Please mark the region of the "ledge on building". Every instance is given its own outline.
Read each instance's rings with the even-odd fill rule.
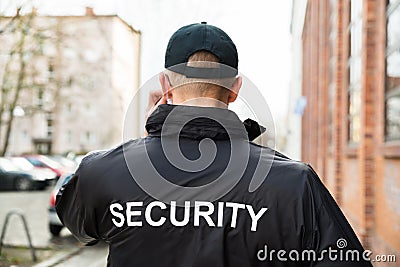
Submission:
[[[400,141],[389,141],[385,143],[380,147],[380,152],[382,153],[385,158],[400,158]]]

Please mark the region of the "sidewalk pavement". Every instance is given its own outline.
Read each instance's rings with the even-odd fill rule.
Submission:
[[[108,251],[108,246],[105,244],[100,244],[95,246],[75,248],[71,250],[57,253],[49,259],[43,262],[37,264],[32,267],[74,267],[78,266],[93,267],[104,267],[106,266]]]

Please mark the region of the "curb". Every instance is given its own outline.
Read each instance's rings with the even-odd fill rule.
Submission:
[[[31,267],[52,267],[57,265],[58,264],[63,262],[69,258],[78,254],[81,250],[81,248],[75,248],[72,250],[68,251],[64,251],[55,253],[55,255],[48,259],[44,261],[34,265]]]

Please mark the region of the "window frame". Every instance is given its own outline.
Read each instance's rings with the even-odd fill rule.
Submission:
[[[390,0],[386,0],[386,15],[385,13],[386,18],[385,29],[386,33],[385,54],[385,78],[384,101],[384,143],[400,143],[400,135],[392,137],[388,133],[388,100],[394,97],[400,97],[400,85],[389,89],[390,82],[389,84],[388,67],[388,57],[398,50],[400,54],[400,41],[396,43],[389,47],[389,37],[388,39],[389,31],[389,19],[395,10],[400,9],[400,0],[395,0],[390,4]]]
[[[357,147],[360,142],[361,118],[361,94],[362,64],[362,53],[363,49],[362,45],[363,27],[363,8],[364,4],[362,0],[360,0],[359,3],[360,4],[359,9],[355,17],[353,17],[352,5],[353,1],[349,1],[349,23],[347,28],[348,38],[348,50],[347,69],[348,73],[347,96],[347,145],[354,148]],[[358,120],[358,139],[352,139],[352,127]],[[353,42],[352,41],[354,37],[353,34],[357,35],[357,25],[360,32],[359,43]],[[357,75],[358,79],[352,80],[354,71],[358,71]],[[351,112],[354,105],[358,108],[358,112]],[[358,92],[358,101],[354,104],[354,95],[357,95]],[[357,59],[359,63],[359,69],[354,69],[357,65]],[[353,47],[353,43],[356,43],[355,48]],[[357,51],[353,51],[357,48],[360,49]],[[355,119],[357,121],[352,121]],[[351,31],[354,30],[354,33]]]

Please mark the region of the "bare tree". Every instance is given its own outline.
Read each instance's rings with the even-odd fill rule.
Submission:
[[[3,156],[7,153],[15,117],[15,112],[16,107],[21,107],[31,115],[37,112],[42,112],[53,113],[58,106],[59,91],[62,86],[62,82],[57,75],[51,75],[48,80],[44,82],[39,77],[51,70],[38,69],[36,62],[42,59],[47,62],[51,61],[51,57],[43,53],[43,48],[46,44],[53,43],[59,53],[62,36],[59,23],[55,25],[43,23],[39,24],[35,9],[28,13],[21,15],[21,8],[18,8],[14,17],[3,17],[3,21],[8,20],[2,28],[1,37],[9,42],[3,46],[4,51],[0,51],[2,57],[7,58],[3,64],[0,63],[0,73],[3,73],[0,85],[0,155]],[[39,94],[43,95],[43,91],[48,94],[52,95],[53,103],[57,103],[51,107],[24,102],[21,98],[24,94],[30,94],[35,96]]]
[[[14,119],[14,110],[17,105],[23,87],[26,74],[26,65],[25,48],[27,35],[29,34],[30,26],[34,16],[33,12],[27,16],[20,16],[20,9],[18,9],[16,15],[10,21],[10,23],[15,22],[15,29],[12,31],[18,31],[17,36],[18,36],[15,45],[10,52],[3,77],[3,81],[1,91],[1,97],[0,118],[3,126],[4,111],[7,111],[8,118],[4,122],[6,129],[3,145],[1,152],[2,157],[6,153],[9,143],[9,139]],[[15,86],[9,88],[9,76],[12,70],[13,62],[16,57],[18,63],[17,67],[18,69],[17,73],[18,73]]]

